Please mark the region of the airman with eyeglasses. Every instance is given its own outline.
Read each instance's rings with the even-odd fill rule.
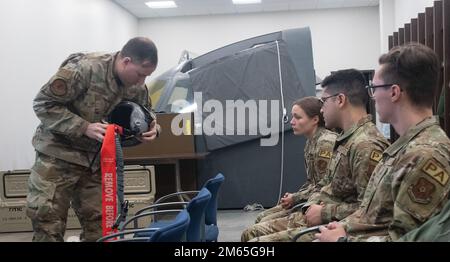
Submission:
[[[434,117],[432,109],[439,80],[440,62],[435,52],[426,46],[414,42],[394,48],[379,58],[380,66],[376,71],[371,85],[367,86],[368,93],[374,100],[380,122],[391,124],[400,137],[379,157],[381,161],[375,169],[366,189],[361,207],[348,217],[338,223],[334,222],[319,228],[320,232],[315,237],[320,241],[336,241],[340,240],[357,241],[431,241],[431,238],[421,238],[420,228],[432,216],[439,213],[449,200],[450,184],[450,140],[440,126],[438,119]]]
[[[280,227],[275,227],[275,223],[256,226],[261,229],[258,237],[251,239],[251,241],[271,242],[278,241],[290,241],[301,230],[308,226],[314,226],[345,218],[358,208],[368,181],[374,168],[380,159],[369,156],[380,155],[388,145],[387,141],[376,128],[366,110],[366,105],[369,99],[365,87],[366,81],[362,73],[354,69],[338,71],[323,80],[322,84],[324,88],[321,111],[324,117],[326,127],[330,129],[339,128],[345,131],[337,138],[327,171],[323,179],[324,185],[318,193],[309,197],[303,209],[292,213],[288,217],[287,228],[280,231]]]
[[[341,94],[339,93],[325,97],[320,98],[320,101],[323,103],[321,104],[325,104],[328,99],[335,97]]]

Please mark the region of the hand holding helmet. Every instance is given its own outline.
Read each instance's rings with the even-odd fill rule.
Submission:
[[[124,147],[137,145],[142,142],[146,142],[155,139],[157,132],[156,116],[146,108],[136,103],[129,101],[121,101],[114,109],[108,117],[108,122],[112,124],[116,124],[120,126],[124,129],[124,133],[121,137],[121,143]]]
[[[146,132],[141,134],[140,136],[136,137],[139,141],[144,142],[148,142],[153,140],[158,136],[159,130],[159,125],[158,125],[156,120],[153,120],[150,124],[149,129],[150,130]]]

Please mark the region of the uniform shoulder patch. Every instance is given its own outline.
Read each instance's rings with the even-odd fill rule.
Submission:
[[[319,153],[319,157],[328,158],[326,159],[331,159],[332,153],[332,152],[325,150],[320,150]]]
[[[371,164],[369,162],[369,167],[367,175],[368,174],[369,175],[373,174],[374,171],[377,165]]]
[[[322,173],[326,172],[328,165],[328,161],[322,159],[318,159],[316,163],[318,171],[322,174]]]
[[[61,79],[55,79],[50,85],[50,89],[52,93],[56,96],[65,96],[67,93],[67,86],[65,81]]]
[[[435,185],[431,182],[429,181],[425,178],[422,177],[418,179],[418,181],[414,184],[413,184],[408,187],[408,193],[411,199],[415,202],[422,204],[427,204],[431,202],[431,196],[434,192],[436,189]]]
[[[376,162],[379,162],[382,158],[382,152],[378,150],[373,150],[370,155],[370,159]]]
[[[430,159],[425,163],[421,169],[422,171],[435,180],[444,187],[446,185],[449,179],[449,176],[447,172],[442,168],[440,166],[434,158]]]

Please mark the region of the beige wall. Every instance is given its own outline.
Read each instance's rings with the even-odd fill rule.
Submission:
[[[32,109],[32,101],[40,88],[56,71],[61,62],[72,52],[85,51],[110,51],[118,49],[130,38],[137,33],[137,19],[109,0],[16,0],[12,1],[0,1],[0,30],[1,34],[0,47],[0,74],[1,78],[0,113],[1,124],[0,135],[0,170],[25,169],[30,167],[34,160],[34,151],[31,145],[31,139],[35,129],[39,122]]]
[[[315,68],[318,75],[324,77],[334,70],[353,67],[364,69],[372,69],[376,64],[376,59],[380,52],[378,7],[367,7],[365,8],[329,9],[309,11],[295,11],[252,14],[184,17],[172,18],[144,19],[139,21],[139,34],[152,38],[158,46],[160,61],[155,76],[160,74],[177,64],[182,51],[186,49],[199,55],[231,43],[248,38],[285,29],[310,26],[312,34],[313,50]]]

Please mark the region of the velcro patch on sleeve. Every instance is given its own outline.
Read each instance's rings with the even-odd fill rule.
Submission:
[[[436,188],[434,184],[426,179],[422,177],[418,179],[418,181],[414,184],[410,185],[408,189],[408,193],[410,197],[414,202],[422,204],[426,204],[430,203],[432,199],[431,198],[432,194],[435,192]]]
[[[319,152],[319,157],[328,158],[326,159],[331,159],[332,153],[330,151],[322,150]]]
[[[67,93],[67,85],[65,81],[61,79],[55,79],[50,85],[50,89],[52,93],[56,96],[65,96]]]
[[[432,158],[427,161],[424,165],[421,170],[436,181],[444,187],[447,183],[449,179],[449,175],[448,174],[444,169],[440,167],[436,160]]]
[[[376,165],[370,164],[369,164],[368,174],[373,174],[374,169],[375,171]]]
[[[328,166],[328,162],[326,160],[320,159],[316,161],[316,163],[318,171],[321,173],[327,172],[326,171]]]
[[[382,152],[377,150],[374,150],[371,152],[370,159],[376,162],[379,162],[382,158]]]

